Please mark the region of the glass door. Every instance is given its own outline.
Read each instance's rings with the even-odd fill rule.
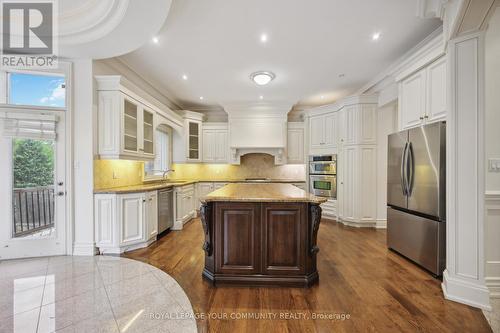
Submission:
[[[153,155],[154,153],[154,114],[150,111],[143,109],[143,153]]]
[[[131,152],[138,152],[138,105],[133,102],[125,97],[124,98],[124,129],[123,134],[124,146],[123,144],[124,150]]]
[[[189,122],[188,125],[188,136],[189,134],[188,141],[188,158],[191,160],[199,160],[200,158],[199,154],[200,140],[200,124],[196,122]]]
[[[5,127],[0,129],[0,153],[3,157],[0,162],[0,178],[5,180],[5,185],[0,187],[0,209],[2,216],[0,223],[0,260],[5,259],[66,254],[66,187],[65,166],[66,162],[65,145],[65,121],[63,112],[57,112],[58,121],[55,125],[56,134],[55,138],[39,138],[20,136],[8,137],[4,135]]]

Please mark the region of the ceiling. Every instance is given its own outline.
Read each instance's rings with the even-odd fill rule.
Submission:
[[[58,2],[58,13],[57,17],[58,23],[57,37],[59,56],[73,58],[91,58],[95,59],[106,58],[122,55],[138,48],[150,39],[150,36],[159,31],[166,20],[172,0],[151,0],[145,1],[123,0],[65,0]]]
[[[183,108],[196,110],[220,108],[227,108],[231,105],[253,105],[261,103],[294,106],[298,108],[330,103],[340,98],[354,93],[375,76],[442,24],[439,19],[422,19],[417,17],[417,0],[214,0],[210,1],[188,0],[173,0],[166,23],[157,35],[157,44],[151,40],[140,48],[119,58]],[[267,86],[258,86],[248,78],[251,73],[260,70],[273,71],[277,77]],[[379,41],[372,40],[373,33],[380,33]],[[261,42],[261,34],[267,34],[267,43]]]

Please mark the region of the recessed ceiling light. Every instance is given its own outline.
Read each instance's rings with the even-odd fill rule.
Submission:
[[[183,80],[187,80],[188,78],[189,77],[185,74],[182,75]]]
[[[159,38],[157,37],[153,37],[152,39],[153,43],[158,44],[159,42]]]
[[[264,98],[265,97],[261,95],[260,97],[259,95],[260,100],[263,100]]]
[[[323,99],[326,97],[323,95],[321,95],[320,98]]]
[[[202,100],[205,98],[202,96],[200,96],[199,99]]]
[[[268,38],[267,34],[263,33],[262,35],[261,33],[260,39],[262,43],[266,43],[268,39]]]
[[[381,35],[381,33],[379,32],[375,32],[374,34],[373,32],[372,39],[372,40],[376,41],[380,39]]]
[[[271,72],[267,71],[258,71],[260,72],[255,72],[250,75],[250,77],[256,84],[261,85],[266,85],[272,81],[275,77],[275,74]]]

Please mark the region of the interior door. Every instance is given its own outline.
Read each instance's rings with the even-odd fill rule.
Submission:
[[[387,201],[388,205],[403,208],[407,208],[407,198],[405,194],[404,184],[403,163],[404,155],[408,140],[408,131],[402,131],[404,132],[395,133],[388,136],[388,156],[387,185]]]
[[[58,119],[56,126],[56,140],[4,136],[0,126],[0,178],[6,181],[0,187],[0,209],[2,216],[0,223],[0,260],[27,257],[62,255],[66,254],[66,220],[66,174],[65,117],[64,112],[56,112]]]
[[[444,138],[443,123],[436,123],[409,130],[409,141],[411,144],[411,159],[409,162],[412,168],[410,183],[410,192],[408,198],[408,209],[434,217],[440,217],[440,210],[444,212],[444,192],[443,185],[440,186],[440,179],[444,178],[444,167],[441,162],[444,158]]]

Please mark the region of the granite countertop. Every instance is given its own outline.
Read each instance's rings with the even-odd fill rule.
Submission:
[[[241,179],[233,179],[229,180],[180,180],[158,181],[146,182],[142,184],[110,188],[96,189],[94,191],[95,194],[120,194],[140,192],[151,191],[163,189],[172,187],[176,187],[188,185],[200,182],[213,182],[236,183],[250,183],[254,184],[256,183],[260,184],[265,183],[305,183],[304,180],[276,179],[272,179],[261,181]]]
[[[204,202],[307,202],[320,204],[328,200],[325,198],[315,196],[290,184],[277,183],[265,184],[257,184],[253,183],[249,184],[241,183],[229,184],[226,186],[213,192],[201,199]]]

